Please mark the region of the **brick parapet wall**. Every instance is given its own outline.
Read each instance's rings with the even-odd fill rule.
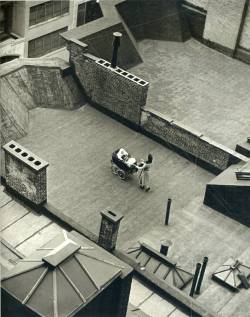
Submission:
[[[142,130],[171,146],[178,149],[187,157],[190,155],[197,163],[207,168],[213,172],[218,173],[226,169],[231,164],[243,161],[247,162],[248,158],[216,142],[196,131],[152,109],[143,109],[142,122],[141,124]]]
[[[90,54],[86,53],[87,49],[86,45],[76,40],[68,40],[68,47],[70,54],[70,61],[88,99],[92,103],[102,107],[124,119],[134,124],[139,125],[141,116],[141,108],[145,106],[147,97],[148,87],[148,83],[141,79],[119,68],[114,69],[110,67],[109,62],[98,58]]]

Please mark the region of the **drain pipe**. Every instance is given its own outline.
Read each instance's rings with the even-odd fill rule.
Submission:
[[[167,205],[165,219],[165,225],[168,225],[169,223],[170,212],[172,200],[169,198],[167,202]]]
[[[196,266],[195,274],[193,280],[190,292],[189,296],[190,295],[192,297],[193,297],[195,290],[198,277],[200,272],[201,264],[199,263],[197,263]]]
[[[201,269],[200,275],[198,280],[197,285],[195,292],[196,294],[200,294],[200,291],[201,287],[205,272],[208,260],[208,257],[204,257],[203,262]]]

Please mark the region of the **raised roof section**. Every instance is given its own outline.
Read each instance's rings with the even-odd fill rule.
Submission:
[[[72,255],[81,248],[81,246],[77,244],[70,242],[67,240],[63,242],[60,245],[50,252],[44,257],[43,256],[43,261],[49,264],[54,267],[56,267],[62,262]]]

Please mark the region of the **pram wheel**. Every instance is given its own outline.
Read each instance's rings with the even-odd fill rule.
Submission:
[[[126,180],[127,176],[125,172],[122,170],[118,170],[117,175],[118,173],[118,175],[122,180]]]
[[[115,167],[115,165],[111,163],[111,170],[113,174],[117,175],[118,173],[118,169],[116,165]]]

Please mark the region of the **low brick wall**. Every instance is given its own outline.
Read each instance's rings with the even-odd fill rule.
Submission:
[[[141,108],[145,107],[149,83],[143,80],[118,67],[114,68],[111,67],[109,62],[87,53],[87,45],[84,44],[77,40],[68,40],[68,48],[70,52],[70,60],[75,70],[77,76],[90,103],[96,104],[126,120],[134,124],[139,125],[141,116]]]
[[[206,137],[200,133],[182,124],[171,119],[155,110],[149,109],[143,109],[143,112],[141,126],[143,131],[172,148],[173,148],[189,159],[193,160],[198,164],[217,174],[226,169],[231,164],[241,161],[247,161],[247,158],[238,153],[223,146]]]

